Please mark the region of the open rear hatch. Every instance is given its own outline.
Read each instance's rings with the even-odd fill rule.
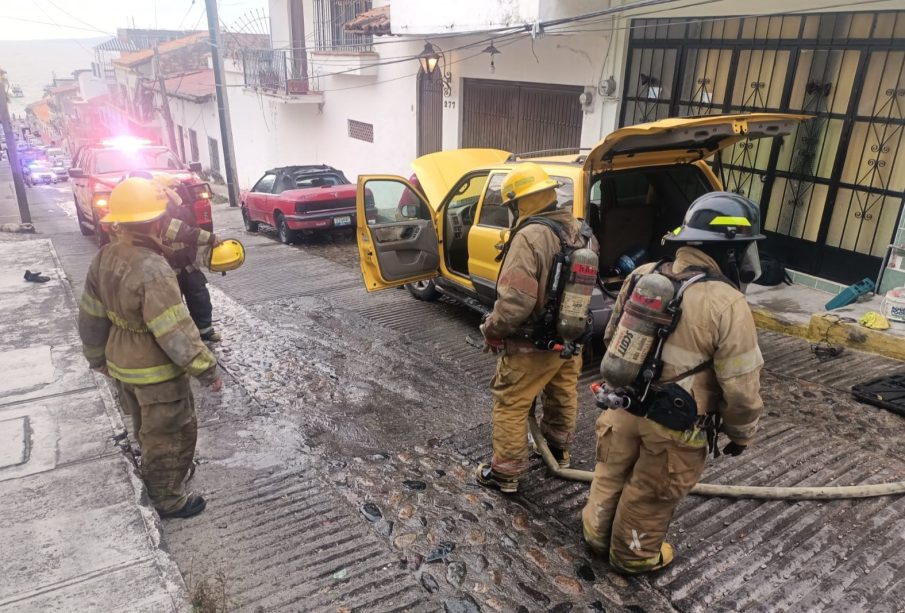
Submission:
[[[622,128],[609,134],[595,146],[585,160],[584,170],[598,172],[623,165],[628,166],[674,164],[688,163],[707,158],[722,149],[729,147],[742,140],[781,136],[789,134],[801,122],[810,116],[773,113],[751,113],[745,114],[687,118],[673,118]]]

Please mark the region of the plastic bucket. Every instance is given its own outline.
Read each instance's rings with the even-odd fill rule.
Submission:
[[[905,287],[891,289],[887,292],[881,304],[881,312],[889,321],[905,322]]]

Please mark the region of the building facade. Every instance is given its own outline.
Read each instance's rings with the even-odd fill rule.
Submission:
[[[365,173],[408,173],[412,158],[443,148],[494,147],[516,152],[584,149],[618,127],[673,116],[750,112],[790,112],[812,117],[787,138],[740,144],[715,161],[726,188],[746,195],[761,205],[769,250],[789,263],[800,280],[817,285],[819,278],[845,284],[867,277],[876,280],[884,261],[901,262],[899,251],[889,246],[903,241],[905,181],[902,141],[905,137],[905,12],[897,2],[875,2],[856,12],[813,0],[747,2],[728,0],[687,5],[678,1],[632,11],[585,0],[460,0],[454,3],[425,3],[414,0],[271,0],[271,48],[248,51],[230,66],[230,101],[234,119],[240,184],[248,188],[269,166],[327,162],[353,176]],[[429,76],[419,69],[418,55],[425,52],[425,42],[437,54],[437,69]],[[884,270],[884,287],[904,284],[901,270]]]

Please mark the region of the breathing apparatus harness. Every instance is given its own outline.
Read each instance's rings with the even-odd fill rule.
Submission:
[[[591,317],[587,317],[584,332],[576,339],[569,341],[564,339],[556,328],[565,287],[568,282],[575,281],[572,277],[582,274],[571,270],[572,254],[583,247],[574,247],[568,244],[563,224],[541,215],[532,215],[512,231],[502,250],[495,258],[495,262],[503,262],[517,233],[529,225],[542,225],[551,230],[560,242],[560,249],[554,256],[547,282],[546,297],[542,312],[532,327],[518,329],[516,335],[529,341],[540,350],[558,351],[564,360],[581,353],[582,348],[593,329]],[[580,233],[585,245],[589,245],[593,236],[593,230],[584,221],[580,221]],[[592,278],[579,280],[596,285],[598,277],[595,268]]]
[[[706,430],[710,449],[717,456],[716,437],[719,427],[719,414],[698,416],[696,401],[686,390],[676,383],[680,380],[703,371],[712,366],[714,360],[710,359],[694,367],[667,379],[661,379],[663,367],[662,355],[669,338],[678,326],[682,313],[682,302],[685,292],[695,283],[707,281],[718,281],[732,284],[730,280],[720,273],[704,267],[690,267],[677,274],[661,268],[672,260],[660,260],[650,273],[659,273],[671,281],[675,289],[674,295],[669,301],[663,313],[655,315],[649,312],[644,315],[657,324],[656,339],[646,357],[634,381],[630,385],[609,390],[599,383],[592,386],[598,408],[604,409],[623,409],[635,415],[648,418],[672,430],[685,431],[697,425]],[[630,297],[641,275],[633,277],[626,295]],[[621,315],[635,308],[632,302],[626,301]]]

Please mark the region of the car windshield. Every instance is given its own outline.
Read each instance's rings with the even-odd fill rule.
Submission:
[[[182,164],[178,160],[171,152],[165,149],[154,148],[156,149],[114,149],[98,151],[95,156],[95,172],[99,174],[131,171],[136,170],[177,170],[182,168]]]

